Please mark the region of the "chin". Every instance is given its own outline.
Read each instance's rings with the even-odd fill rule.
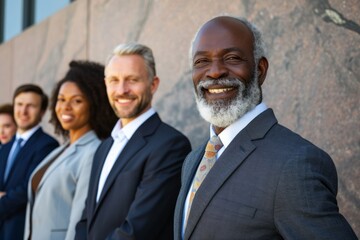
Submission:
[[[204,97],[200,95],[195,94],[196,101],[199,112],[203,119],[215,126],[225,128],[233,123],[243,116],[248,112],[254,108],[255,108],[261,98],[261,90],[257,83],[257,81],[253,81],[246,89],[244,85],[241,86],[240,90],[234,99],[230,100],[216,101],[209,104]]]

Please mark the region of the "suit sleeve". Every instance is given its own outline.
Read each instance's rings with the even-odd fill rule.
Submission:
[[[85,206],[82,212],[81,218],[80,219],[76,225],[75,230],[75,240],[86,240],[87,238],[87,231],[86,233],[87,227],[87,223],[86,210],[87,198],[85,201]]]
[[[26,208],[27,200],[27,186],[29,178],[32,172],[41,161],[54,149],[59,145],[54,139],[53,141],[44,146],[36,152],[34,154],[32,158],[23,180],[19,185],[8,191],[5,196],[0,199],[0,217],[2,221],[7,218],[13,214]]]
[[[75,237],[75,230],[77,222],[81,219],[83,210],[85,206],[86,197],[87,197],[91,168],[92,159],[97,146],[92,145],[92,149],[83,149],[87,151],[87,153],[80,151],[79,154],[84,155],[78,160],[82,163],[80,166],[78,173],[75,192],[73,198],[68,229],[65,239],[68,240],[73,240]]]
[[[158,239],[165,226],[171,225],[171,230],[173,225],[173,214],[177,197],[180,187],[180,183],[181,167],[186,155],[190,152],[191,148],[190,144],[185,137],[179,135],[167,141],[159,140],[158,143],[147,160],[142,179],[137,189],[136,195],[132,203],[127,216],[125,222],[114,231],[107,239],[125,240],[126,239]],[[172,229],[169,235],[172,236]]]
[[[337,191],[337,175],[335,167],[330,157],[324,152],[314,147],[306,147],[294,154],[294,158],[288,160],[281,173],[280,179],[276,194],[274,213],[277,229],[284,239],[358,239],[346,220],[339,212],[336,199]]]

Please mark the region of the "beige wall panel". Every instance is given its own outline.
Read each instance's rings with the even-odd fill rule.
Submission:
[[[13,77],[15,83],[33,82],[38,84],[45,88],[49,94],[54,85],[63,75],[67,69],[68,63],[73,59],[86,58],[87,23],[86,1],[80,1],[73,4],[37,25],[27,30],[19,37],[14,40],[14,65],[15,65]]]
[[[13,40],[14,49],[13,62],[13,88],[16,88],[18,85],[29,82],[38,84],[45,90],[49,97],[56,82],[61,79],[68,68],[68,63],[73,59],[87,59],[86,49],[87,39],[87,1],[78,1],[35,26],[30,28]],[[49,113],[43,119],[43,124],[47,130],[51,133],[53,132],[52,126],[48,125]]]
[[[0,104],[9,103],[13,102],[12,101],[12,66],[13,68],[12,61],[13,56],[12,54],[13,46],[12,42],[8,42],[1,45],[0,46]]]

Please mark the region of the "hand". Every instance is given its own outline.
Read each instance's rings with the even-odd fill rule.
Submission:
[[[4,192],[0,191],[0,198],[2,198],[5,194],[6,196],[6,192]]]

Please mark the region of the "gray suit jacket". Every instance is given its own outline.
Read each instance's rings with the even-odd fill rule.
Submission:
[[[336,199],[337,189],[337,174],[332,160],[325,152],[286,128],[278,124],[272,110],[268,109],[257,117],[244,129],[238,134],[222,154],[205,179],[195,196],[183,239],[209,240],[216,239],[350,239],[357,239],[350,226],[339,212]],[[185,161],[182,172],[182,187],[179,195],[175,212],[175,240],[181,239],[181,231],[183,219],[183,208],[187,194],[198,165],[204,153],[205,144],[189,154]]]
[[[95,133],[91,130],[67,148],[68,144],[62,145],[49,154],[34,171],[31,176],[28,187],[28,193],[29,199],[27,209],[24,239],[28,239],[31,229],[32,239],[41,240],[49,240],[62,239],[73,240],[75,235],[75,226],[81,216],[84,207],[87,194],[93,156],[100,142]],[[31,185],[34,175],[51,161],[53,161],[44,174],[40,182],[34,195]]]

